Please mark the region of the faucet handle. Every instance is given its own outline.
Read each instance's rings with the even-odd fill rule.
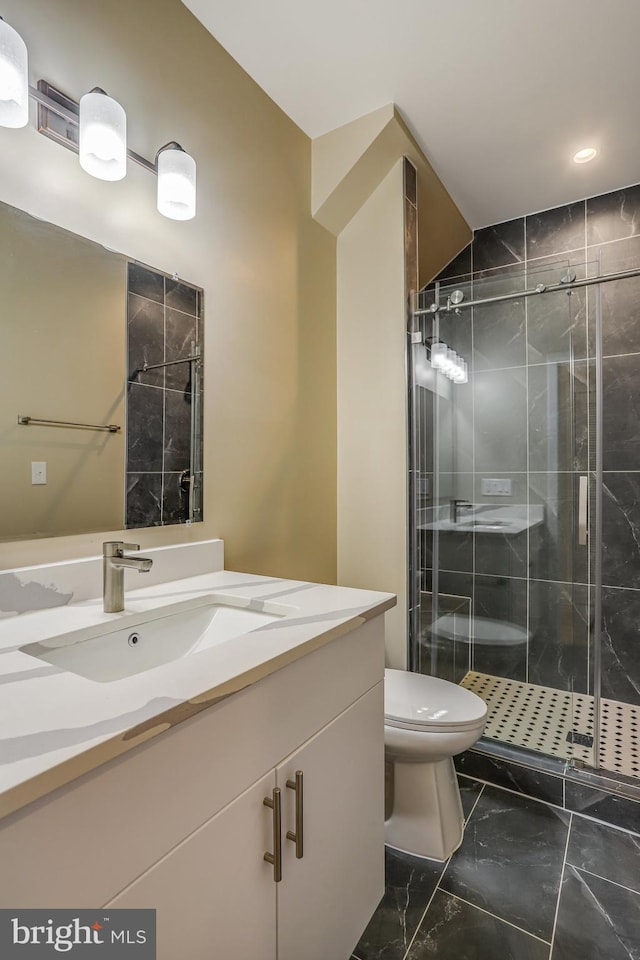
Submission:
[[[108,541],[103,543],[103,557],[122,557],[125,551],[140,551],[140,544],[135,544],[125,543],[122,541]]]

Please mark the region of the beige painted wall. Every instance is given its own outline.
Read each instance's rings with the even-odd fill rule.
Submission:
[[[22,34],[29,49],[32,84],[41,76],[75,98],[99,84],[127,109],[130,147],[149,158],[166,141],[177,139],[198,160],[198,214],[194,222],[178,223],[164,219],[155,211],[155,178],[131,164],[126,180],[113,184],[90,179],[79,167],[76,156],[36,133],[33,123],[21,130],[0,129],[0,199],[204,288],[206,311],[205,358],[205,524],[135,532],[143,546],[221,535],[225,541],[228,568],[334,582],[336,573],[336,508],[335,239],[310,217],[310,142],[177,0],[112,0],[107,4],[88,4],[83,0],[4,0],[2,16]],[[0,567],[94,553],[107,532],[76,538],[0,545]]]
[[[396,592],[399,604],[386,615],[387,631],[386,640],[388,664],[400,668],[406,665],[407,459],[405,344],[406,338],[404,234],[403,161],[399,160],[338,237],[338,336],[338,583]]]

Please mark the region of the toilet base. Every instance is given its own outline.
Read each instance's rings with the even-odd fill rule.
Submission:
[[[444,861],[460,846],[463,838],[464,821],[458,784],[452,757],[434,762],[405,763],[394,760],[394,775],[393,808],[391,816],[385,823],[385,843],[391,847],[416,856]]]

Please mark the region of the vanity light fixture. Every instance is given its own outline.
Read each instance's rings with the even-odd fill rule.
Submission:
[[[598,152],[596,148],[592,147],[586,147],[576,152],[573,156],[573,161],[578,164],[581,164],[589,162],[595,158]]]
[[[43,79],[39,80],[35,88],[28,83],[27,48],[19,34],[0,17],[0,127],[24,127],[28,121],[28,102],[30,96],[38,105],[38,131],[80,155],[80,163],[85,171],[100,179],[114,181],[122,179],[126,174],[127,159],[139,164],[158,177],[157,207],[161,214],[175,220],[190,220],[196,215],[196,162],[175,140],[160,148],[153,163],[126,147],[126,115],[122,106],[97,87],[82,97],[79,104]]]
[[[156,166],[158,179],[157,196],[157,205],[159,212],[170,219],[181,220],[191,219],[195,216],[196,198],[196,162],[177,142],[173,141],[160,148],[156,157]]]
[[[442,341],[433,341],[430,346],[430,362],[432,367],[446,376],[454,382],[460,384],[468,382],[468,363]]]
[[[29,96],[28,73],[28,58],[26,45],[18,33],[0,17],[0,126],[11,128],[24,127],[28,122],[28,104]]]
[[[106,95],[105,91],[100,88],[95,89],[81,97],[79,105],[79,156],[80,164],[85,171],[96,178],[108,181],[116,181],[124,178],[126,174],[127,149],[126,142],[126,113],[118,102]]]

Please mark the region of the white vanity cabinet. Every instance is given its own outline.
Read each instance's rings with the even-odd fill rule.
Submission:
[[[380,683],[229,805],[104,907],[153,907],[157,909],[158,960],[199,960],[206,957],[228,957],[237,960],[317,960],[336,957],[347,960],[381,894],[380,857],[382,851],[380,792],[381,769],[377,731],[382,707],[382,687]],[[273,852],[273,814],[263,802],[279,784],[281,792],[282,880],[276,884],[273,867],[263,859],[263,851]],[[295,794],[286,784],[300,771],[303,775],[303,856],[297,860],[294,841],[286,839],[287,832],[296,833]]]
[[[105,907],[148,907],[157,909],[158,960],[347,960],[384,891],[384,763],[383,718],[384,627],[380,616],[290,662],[261,680],[0,822],[0,907]],[[264,799],[271,799],[275,788],[281,791],[282,880],[274,882],[274,866],[264,860],[264,852],[274,853],[274,816]],[[297,770],[303,777],[303,856],[296,858],[296,844],[286,836],[296,832],[296,796],[286,781],[295,782]]]

